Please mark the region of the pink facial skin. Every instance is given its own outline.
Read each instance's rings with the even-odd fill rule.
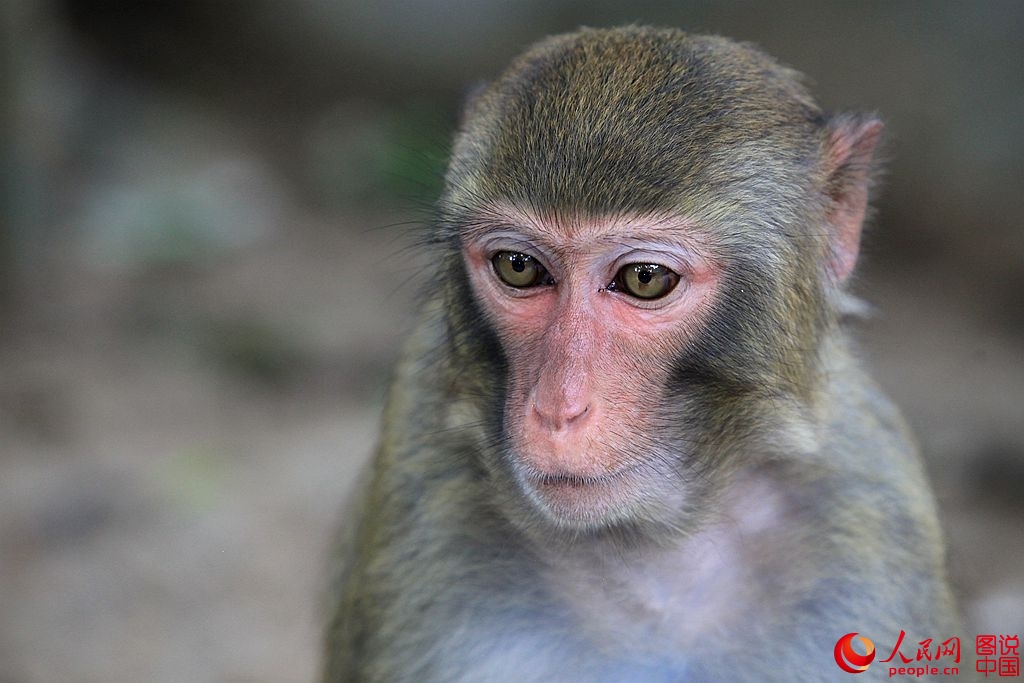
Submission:
[[[525,493],[555,518],[581,519],[603,517],[611,509],[628,507],[656,477],[670,476],[663,464],[679,446],[645,441],[643,435],[660,433],[649,422],[658,413],[672,360],[697,335],[715,297],[721,273],[699,228],[676,217],[646,216],[565,219],[542,216],[504,207],[481,216],[463,234],[463,254],[475,295],[500,338],[510,366],[504,418],[515,470]],[[664,297],[646,300],[607,288],[623,265],[660,264],[679,275],[679,283]],[[499,252],[518,252],[538,259],[554,282],[515,289],[497,275],[492,260]]]

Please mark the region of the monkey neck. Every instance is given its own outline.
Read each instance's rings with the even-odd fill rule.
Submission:
[[[634,635],[640,648],[657,641],[679,649],[695,645],[709,626],[740,629],[756,612],[767,612],[789,599],[801,585],[789,577],[797,541],[788,530],[799,509],[784,486],[776,466],[768,465],[737,471],[717,498],[716,511],[705,515],[703,521],[685,533],[676,534],[671,542],[621,544],[621,537],[609,534],[568,544],[547,545],[538,550],[544,560],[546,584],[595,635],[622,638],[621,623],[637,624]]]

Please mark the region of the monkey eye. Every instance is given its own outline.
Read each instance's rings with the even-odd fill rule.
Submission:
[[[657,299],[665,296],[675,288],[681,278],[678,274],[664,266],[655,264],[633,263],[624,266],[617,272],[613,281],[605,288],[610,291],[619,291],[640,299],[649,300]]]
[[[547,271],[536,258],[526,254],[517,252],[502,251],[494,255],[491,260],[495,273],[506,284],[515,288],[526,288],[541,285],[553,284],[553,280]]]

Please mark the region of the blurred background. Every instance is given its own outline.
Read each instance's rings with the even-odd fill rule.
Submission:
[[[538,37],[586,24],[657,23],[750,40],[809,76],[826,108],[878,110],[888,122],[889,171],[862,262],[858,291],[876,310],[860,329],[865,353],[919,435],[950,540],[950,571],[969,624],[963,636],[1024,631],[1024,67],[1024,4],[1017,2],[797,2],[390,0],[190,0],[128,3],[109,0],[5,0],[0,8],[0,670],[0,683],[104,681],[311,681],[316,669],[318,602],[327,544],[354,471],[371,451],[385,385],[428,262],[411,247],[410,234],[429,217],[461,95]]]

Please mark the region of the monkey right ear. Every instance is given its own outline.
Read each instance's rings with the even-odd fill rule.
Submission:
[[[476,104],[489,85],[488,81],[480,80],[468,87],[464,93],[462,105],[459,112],[458,121],[458,125],[460,129],[464,128],[465,123],[470,117]]]
[[[825,143],[826,187],[829,201],[828,218],[830,233],[831,255],[828,262],[829,271],[836,282],[844,282],[854,269],[859,251],[861,233],[868,209],[868,197],[874,168],[872,158],[883,128],[882,122],[874,116],[841,116],[833,120],[828,127],[828,136]]]

